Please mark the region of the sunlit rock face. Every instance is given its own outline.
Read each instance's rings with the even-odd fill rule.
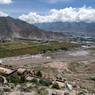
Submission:
[[[63,33],[57,33],[56,31],[56,33],[44,31],[45,30],[40,29],[33,25],[27,23],[18,19],[15,19],[10,17],[6,15],[8,17],[0,17],[0,39],[8,40],[11,39],[9,40],[16,38],[30,39],[43,40],[51,40],[55,39],[55,40],[59,39],[63,39],[64,36]]]

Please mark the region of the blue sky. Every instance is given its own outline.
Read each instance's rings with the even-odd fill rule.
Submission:
[[[62,9],[68,7],[79,8],[85,5],[87,7],[92,6],[90,7],[95,8],[95,0],[11,0],[13,1],[9,3],[0,3],[0,11],[2,11],[13,17],[17,17],[23,14],[28,14],[30,12],[36,12],[41,15],[47,15],[48,11],[51,9]],[[0,2],[4,1],[2,0],[0,1]],[[8,0],[4,0],[6,1]]]

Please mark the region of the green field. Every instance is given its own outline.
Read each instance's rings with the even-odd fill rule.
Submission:
[[[74,47],[78,46],[79,45],[72,44],[69,42],[36,42],[28,41],[30,42],[24,41],[15,41],[11,42],[8,42],[0,43],[0,58],[8,57],[15,56],[23,55],[28,54],[36,54],[40,53],[53,52],[59,50],[67,50]]]

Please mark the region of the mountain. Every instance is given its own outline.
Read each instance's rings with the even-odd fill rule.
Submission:
[[[43,29],[49,31],[63,32],[65,35],[69,35],[84,36],[88,36],[95,37],[95,23],[91,23],[81,22],[53,22],[49,23],[42,23],[34,24],[41,29]]]
[[[55,32],[56,33],[52,32],[48,32],[38,28],[35,26],[27,23],[18,19],[15,19],[11,17],[0,17],[0,40],[3,40],[1,39],[6,40],[11,40],[17,38],[31,39],[44,40],[57,40],[65,38],[62,36],[64,36],[63,33],[59,33]]]

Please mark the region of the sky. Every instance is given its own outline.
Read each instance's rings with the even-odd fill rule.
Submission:
[[[30,23],[38,23],[58,21],[84,21],[91,22],[95,21],[95,0],[0,0],[0,16],[10,16],[16,18],[18,18],[22,20],[26,21]]]

